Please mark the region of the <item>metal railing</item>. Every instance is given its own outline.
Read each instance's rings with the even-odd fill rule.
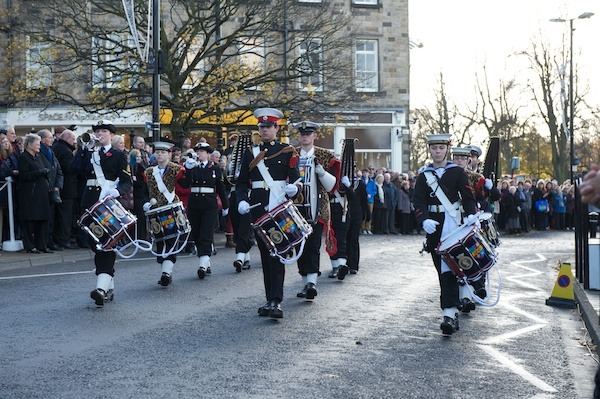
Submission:
[[[8,207],[9,223],[10,239],[2,242],[2,251],[16,252],[23,249],[23,244],[21,240],[15,240],[15,221],[14,212],[13,189],[13,178],[9,176],[5,178],[5,182],[0,187],[0,191],[6,189],[8,197]],[[1,225],[0,229],[2,229]]]

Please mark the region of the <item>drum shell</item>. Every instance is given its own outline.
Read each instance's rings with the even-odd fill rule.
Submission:
[[[188,233],[191,231],[191,227],[187,218],[183,204],[179,201],[174,203],[165,205],[151,210],[145,213],[147,226],[147,231],[149,231],[155,241],[158,242],[164,241],[168,239],[175,238]]]
[[[498,247],[500,244],[499,235],[493,215],[493,214],[487,212],[482,214],[478,218],[480,222],[481,226],[481,230],[483,235],[494,248]]]
[[[306,237],[312,233],[312,226],[304,219],[290,199],[275,208],[261,216],[253,223],[253,227],[258,236],[264,243],[272,254],[282,254],[293,249],[297,245],[301,243]]]
[[[116,200],[109,197],[107,197],[95,203],[91,208],[85,210],[84,214],[79,218],[78,225],[95,241],[97,250],[110,250],[116,246],[120,241],[127,238],[126,235],[128,231],[134,228],[137,218],[128,211]]]
[[[462,279],[466,278],[470,282],[479,280],[496,262],[496,254],[493,248],[487,241],[487,240],[476,226],[464,226],[447,237],[438,245],[437,252],[444,260],[456,276]]]

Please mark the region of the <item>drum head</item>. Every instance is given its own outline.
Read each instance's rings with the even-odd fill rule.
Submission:
[[[442,241],[438,247],[438,251],[443,251],[447,250],[453,246],[461,240],[462,240],[469,236],[476,227],[472,225],[463,225],[458,228],[448,235],[442,238]]]

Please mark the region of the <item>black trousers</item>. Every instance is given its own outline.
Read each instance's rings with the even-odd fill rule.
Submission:
[[[218,215],[218,209],[215,201],[214,206],[203,209],[188,205],[188,216],[191,226],[191,235],[197,249],[197,255],[198,257],[206,255],[211,257],[212,253],[213,237],[214,228]]]
[[[312,224],[313,231],[307,238],[302,255],[297,261],[299,273],[300,275],[305,276],[311,273],[319,273],[320,267],[320,252],[323,229],[323,225],[320,223]]]
[[[236,245],[236,253],[245,253],[249,252],[252,246],[251,241],[251,214],[240,215],[238,211],[238,201],[234,190],[232,189],[229,200],[229,211],[228,215],[230,218],[233,228],[234,238]]]
[[[362,222],[362,213],[357,211],[350,211],[350,219],[349,226],[346,237],[347,251],[347,265],[350,269],[357,270],[359,269],[360,253],[360,248],[359,239],[361,230]]]
[[[49,245],[56,245],[56,240],[54,236],[55,219],[55,215],[56,205],[54,202],[49,199],[50,209],[50,217],[48,221],[47,220],[48,225],[46,231],[47,237],[46,241],[48,246]]]
[[[73,213],[73,209],[74,199],[67,199],[63,198],[61,203],[55,205],[55,216],[54,233],[53,237],[55,245],[65,245],[70,243],[71,232]]]
[[[333,203],[329,205],[331,205],[331,224],[335,234],[335,238],[337,242],[337,252],[329,257],[331,258],[329,259],[336,260],[340,258],[347,259],[347,244],[346,237],[348,232],[350,221],[350,214],[347,212],[345,221],[342,221],[343,213],[343,208],[341,204]]]
[[[270,255],[270,253],[265,243],[261,239],[257,239],[258,247],[260,251],[266,299],[270,301],[274,300],[280,303],[283,299],[283,289],[285,274],[285,265],[281,263],[279,259]]]
[[[174,247],[177,242],[176,238],[172,238],[162,241],[156,242],[156,253],[162,253],[166,247],[166,251],[171,251]],[[172,254],[165,257],[157,256],[157,263],[162,264],[165,260],[169,260],[176,264],[176,254]]]
[[[438,274],[441,291],[440,298],[440,304],[442,309],[454,307],[458,307],[460,303],[459,298],[459,287],[456,276],[451,271],[447,272],[441,273],[441,256],[437,254],[434,249],[431,253],[432,258]]]
[[[22,231],[22,237],[25,250],[30,250],[36,248],[39,250],[45,250],[47,247],[48,225],[48,220],[26,220],[21,222],[22,226],[21,233]]]

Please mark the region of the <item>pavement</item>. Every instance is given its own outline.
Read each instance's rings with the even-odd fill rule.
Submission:
[[[28,254],[24,250],[16,252],[0,251],[0,272],[8,271],[18,269],[26,269],[32,267],[49,266],[93,259],[94,254],[91,250],[78,248],[79,249],[65,249],[48,254]],[[579,307],[579,311],[589,333],[597,352],[600,352],[600,290],[596,290],[584,289],[582,284],[575,277],[573,287],[575,300]],[[226,239],[224,234],[215,233],[214,238],[214,242],[216,250],[226,250],[225,245]],[[154,259],[154,256],[148,253],[140,251],[134,258],[139,259],[149,258]]]

